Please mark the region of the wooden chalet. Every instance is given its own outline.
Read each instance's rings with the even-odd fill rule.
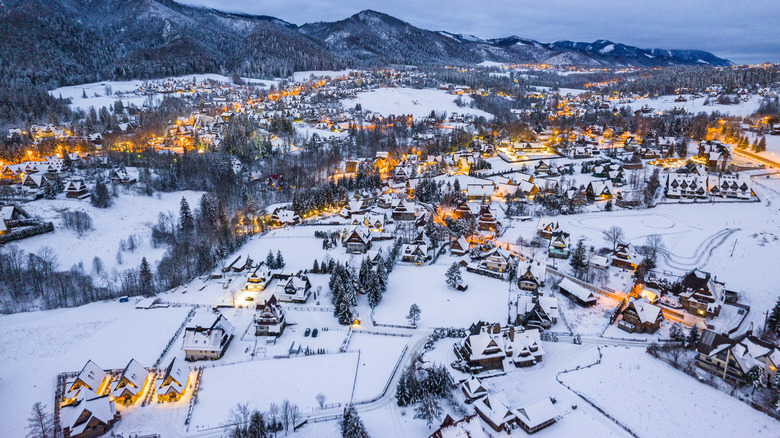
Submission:
[[[567,278],[564,278],[559,285],[559,291],[573,301],[581,306],[586,307],[592,306],[597,303],[597,299],[595,293],[578,284]]]
[[[551,258],[567,259],[570,254],[570,238],[569,234],[562,231],[557,231],[552,233],[548,248],[548,256]]]
[[[254,321],[256,330],[255,336],[273,336],[277,337],[282,335],[287,323],[284,310],[276,297],[272,294],[263,304],[257,304]]]
[[[272,214],[270,218],[272,224],[278,226],[295,225],[300,223],[301,217],[292,210],[287,209],[283,208],[277,208]]]
[[[660,325],[664,318],[660,307],[654,305],[646,298],[630,298],[628,305],[622,310],[622,318],[618,323],[618,328],[630,333],[654,333],[659,329]]]
[[[228,346],[230,341],[233,337],[234,329],[233,325],[219,312],[197,314],[188,324],[183,335],[182,351],[185,350],[185,360],[189,361],[206,360],[215,360],[221,358]]]
[[[481,380],[475,375],[471,375],[468,379],[461,383],[460,388],[465,397],[467,401],[472,401],[484,396],[488,394],[487,390],[482,384]]]
[[[189,382],[190,372],[189,368],[179,359],[174,357],[169,363],[164,372],[162,378],[157,380],[156,389],[156,393],[159,400],[171,402],[179,400],[185,393]]]
[[[468,253],[469,249],[469,244],[467,240],[466,240],[464,236],[461,236],[454,240],[453,240],[450,246],[450,251],[452,255],[462,256]]]
[[[106,386],[110,381],[110,377],[108,373],[91,360],[89,360],[78,374],[75,380],[71,382],[67,382],[63,393],[62,404],[69,404],[74,402],[82,391],[91,393],[96,395],[103,393]]]
[[[96,397],[86,398],[70,405],[64,406],[60,409],[60,423],[62,430],[63,438],[93,438],[107,433],[116,422],[120,419],[120,415],[116,410],[114,402],[108,396]]]
[[[370,231],[366,226],[361,224],[362,225],[351,226],[348,230],[346,236],[343,241],[343,244],[346,249],[347,253],[354,254],[363,254],[367,252],[371,245],[372,236]]]
[[[514,415],[516,424],[526,432],[532,434],[554,423],[559,416],[550,398],[544,398],[544,399],[521,408],[515,409],[512,411]]]
[[[724,283],[718,282],[716,277],[712,277],[710,273],[695,269],[684,276],[681,280],[681,285],[682,291],[680,295],[680,302],[686,310],[690,313],[705,317],[717,316],[725,300],[726,291]]]
[[[120,376],[120,378],[112,383],[110,395],[114,401],[127,406],[133,405],[140,397],[148,380],[150,372],[134,359],[132,359],[125,368]]]
[[[76,199],[84,198],[89,196],[89,191],[85,183],[83,178],[72,178],[65,182],[65,187],[64,191],[66,195],[66,198],[78,198]]]
[[[488,438],[483,429],[477,413],[473,414],[455,422],[448,414],[440,426],[429,438]]]
[[[630,248],[630,244],[625,244],[619,243],[616,248],[616,249],[611,252],[610,257],[612,266],[628,269],[635,270],[639,262],[639,256]]]

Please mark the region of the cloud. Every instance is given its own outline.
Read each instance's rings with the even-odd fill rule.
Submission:
[[[693,49],[707,50],[737,62],[780,62],[780,39],[776,34],[780,16],[777,0],[754,0],[748,3],[729,0],[584,0],[482,0],[478,1],[432,0],[359,1],[351,0],[294,0],[257,2],[248,0],[179,0],[184,3],[235,12],[269,15],[300,25],[308,22],[341,20],[366,8],[384,12],[422,28],[468,34],[489,38],[517,35],[545,42],[560,40],[591,41],[598,39],[607,39],[644,48]]]

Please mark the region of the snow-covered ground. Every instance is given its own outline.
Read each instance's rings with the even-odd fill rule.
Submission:
[[[306,81],[312,78],[335,77],[345,76],[349,74],[356,70],[349,69],[344,70],[336,71],[329,70],[315,71],[306,71],[294,72],[293,76],[293,80],[297,82]]]
[[[780,426],[779,422],[725,393],[704,384],[639,350],[622,347],[601,347],[604,354],[601,364],[585,369],[561,375],[561,379],[575,390],[579,391],[640,436],[777,436]]]
[[[468,106],[473,101],[469,96],[455,96],[443,90],[433,89],[415,89],[414,88],[379,88],[366,92],[359,93],[356,98],[343,100],[342,104],[348,108],[360,103],[364,110],[370,110],[383,116],[396,115],[411,115],[415,118],[421,118],[429,116],[432,111],[439,112],[446,112],[449,116],[453,113],[464,114],[471,114],[475,116],[482,116],[492,120],[492,114]],[[459,108],[454,102],[459,97],[463,100],[464,106]]]
[[[167,80],[180,81],[189,81],[194,78],[196,82],[210,80],[227,83],[232,82],[231,78],[217,74],[196,74],[176,77],[163,78],[154,80],[104,81],[62,87],[50,90],[49,94],[54,97],[71,98],[70,109],[78,109],[87,110],[91,107],[99,108],[113,106],[117,100],[122,100],[124,105],[132,104],[140,107],[146,103],[153,107],[162,101],[162,94],[146,95],[136,92],[147,83]],[[278,85],[279,80],[263,80],[251,78],[242,78],[245,82],[267,87]],[[108,86],[112,92],[111,96],[107,94]],[[87,98],[83,97],[86,92]]]
[[[28,252],[36,252],[45,247],[52,247],[62,270],[82,262],[87,273],[92,270],[93,257],[100,257],[108,274],[114,270],[121,271],[130,267],[138,267],[143,256],[152,264],[161,258],[165,251],[164,247],[154,248],[151,243],[151,227],[158,222],[158,214],[172,212],[178,219],[179,205],[183,196],[193,210],[198,206],[202,193],[188,191],[156,194],[151,197],[124,192],[121,188],[119,196],[113,199],[113,205],[106,209],[94,208],[88,200],[66,199],[63,195],[53,200],[43,199],[24,204],[23,208],[32,215],[54,223],[55,232],[24,239],[13,244]],[[61,213],[68,210],[86,212],[92,219],[94,229],[81,237],[74,231],[66,229],[62,226]],[[134,251],[121,251],[122,263],[118,263],[117,256],[121,240],[127,240],[131,234],[138,236],[138,248]]]
[[[0,388],[3,395],[0,399],[0,409],[4,414],[0,426],[0,437],[18,437],[25,436],[26,419],[33,404],[40,401],[52,409],[57,375],[63,372],[80,371],[89,359],[105,369],[122,369],[133,358],[146,367],[152,366],[184,319],[189,309],[185,307],[141,310],[135,309],[132,300],[128,304],[115,301],[94,303],[79,307],[0,316]]]
[[[643,98],[632,100],[627,104],[615,104],[619,107],[628,106],[634,111],[638,110],[645,105],[652,108],[656,111],[669,111],[675,108],[681,108],[690,113],[697,114],[701,112],[710,113],[718,112],[724,115],[728,114],[734,116],[745,117],[754,113],[759,107],[762,97],[755,95],[751,95],[748,101],[732,105],[725,105],[717,103],[715,98],[709,98],[710,104],[705,106],[704,103],[708,98],[704,97],[695,98],[691,95],[684,95],[689,100],[686,102],[674,102],[678,95],[666,95],[655,98]]]

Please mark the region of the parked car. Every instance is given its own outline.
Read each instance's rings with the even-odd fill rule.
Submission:
[[[304,333],[304,337],[308,337],[310,335],[311,331],[311,329],[310,328],[306,328],[305,332]]]
[[[317,337],[318,335],[318,329],[316,328],[315,327],[311,333],[312,338],[313,337]]]

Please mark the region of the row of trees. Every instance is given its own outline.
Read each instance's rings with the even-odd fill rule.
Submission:
[[[440,419],[443,412],[440,403],[441,399],[451,397],[452,391],[451,378],[445,365],[426,365],[420,357],[416,357],[409,366],[403,371],[396,388],[396,398],[399,406],[406,406],[415,405],[415,418],[424,419],[429,427]]]

